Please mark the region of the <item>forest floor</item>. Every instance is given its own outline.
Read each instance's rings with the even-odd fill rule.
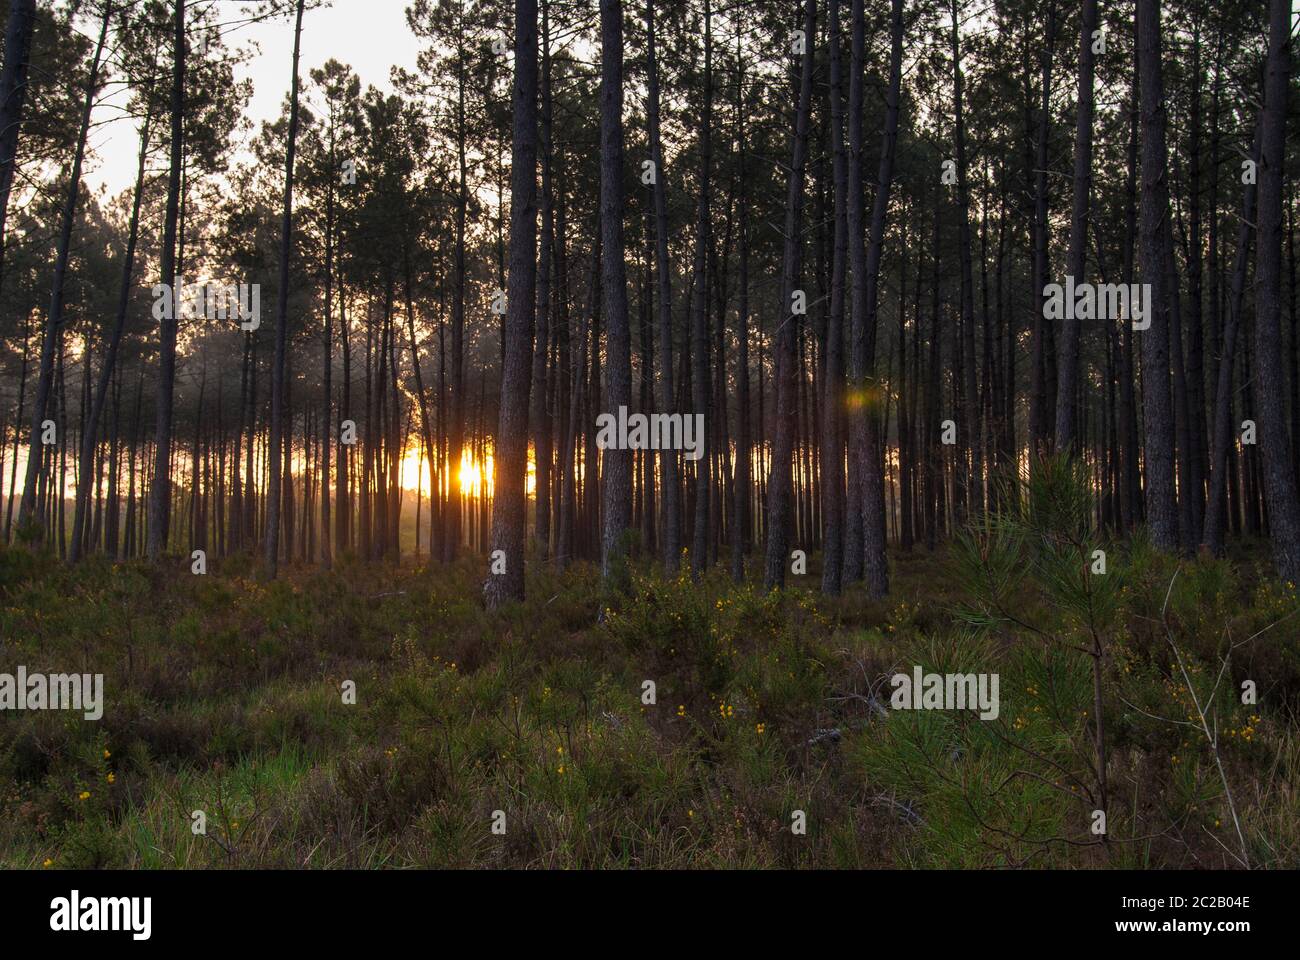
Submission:
[[[587,564],[560,575],[543,563],[529,564],[527,602],[493,613],[482,608],[477,558],[446,567],[409,560],[400,568],[343,561],[331,571],[290,567],[272,584],[259,579],[247,558],[228,558],[196,577],[181,560],[158,569],[93,559],[74,572],[50,556],[0,547],[0,671],[103,672],[106,707],[99,722],[56,710],[0,713],[0,868],[784,867],[1300,867],[1300,624],[1294,587],[1265,578],[1267,555],[1258,545],[1223,561],[1177,560],[1116,548],[1109,563],[1119,586],[1101,668],[1107,754],[1105,843],[1095,831],[1100,789],[1093,726],[1093,657],[1047,593],[1023,584],[1008,607],[1016,620],[979,624],[951,549],[892,554],[893,592],[886,602],[868,602],[858,587],[837,598],[822,597],[815,568],[779,594],[733,584],[722,569],[695,583],[634,566],[627,594],[611,600]],[[982,721],[975,710],[892,710],[890,676],[914,669],[999,674],[999,717]],[[1241,703],[1246,681],[1254,681],[1257,703]]]

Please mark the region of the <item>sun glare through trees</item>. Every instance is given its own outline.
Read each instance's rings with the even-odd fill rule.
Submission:
[[[143,912],[112,914],[112,889],[59,873],[93,869],[869,869],[990,871],[939,899],[1045,916],[1048,891],[1001,878],[1037,870],[1106,871],[1132,885],[1085,893],[1090,924],[1249,921],[1245,877],[1300,865],[1300,219],[1296,13],[1287,0],[0,0],[0,866],[52,884],[50,931],[143,930]],[[1219,871],[1194,904],[1166,878],[1137,885],[1129,871]],[[885,909],[922,910],[911,880],[890,881]]]

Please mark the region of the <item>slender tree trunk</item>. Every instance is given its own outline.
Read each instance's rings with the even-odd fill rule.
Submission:
[[[338,423],[339,455],[336,477],[336,546],[340,553],[351,548],[352,513],[351,490],[351,472],[355,467],[355,458],[351,452],[352,444],[342,444],[341,439],[342,424],[351,418],[351,350],[347,312],[347,302],[342,281],[339,290],[340,336],[342,355],[342,373],[343,379]]]
[[[16,170],[18,142],[27,93],[31,46],[36,14],[36,0],[11,0],[4,45],[5,57],[0,73],[0,290],[3,290],[5,239],[8,202]]]
[[[656,380],[656,408],[661,414],[670,415],[676,411],[673,367],[672,296],[666,189],[660,133],[660,98],[656,46],[655,17],[655,0],[647,0],[647,83],[648,89],[647,118],[649,145],[655,177],[652,185],[655,225],[659,358]],[[677,450],[668,449],[659,451],[663,522],[662,553],[665,570],[672,575],[679,568],[681,548],[681,516],[679,458]]]
[[[1188,459],[1190,468],[1187,495],[1191,532],[1196,536],[1189,546],[1194,547],[1203,540],[1202,524],[1205,510],[1205,488],[1208,472],[1208,459],[1206,433],[1204,350],[1203,242],[1201,202],[1202,189],[1201,134],[1202,67],[1200,32],[1198,24],[1194,32],[1194,45],[1190,117],[1190,235],[1186,256],[1189,284],[1189,314],[1186,329],[1188,343],[1186,365],[1189,446]]]
[[[856,398],[864,398],[867,390],[868,367],[866,326],[866,234],[864,200],[864,153],[863,108],[865,65],[865,17],[863,0],[850,0],[851,40],[848,113],[848,156],[846,214],[849,265],[851,273],[848,344],[848,387]],[[862,579],[864,559],[863,521],[868,434],[860,403],[855,403],[847,415],[848,454],[846,484],[846,511],[843,536],[842,581],[851,582]]]
[[[424,458],[427,458],[431,480],[431,490],[436,490],[438,485],[438,469],[434,453],[433,417],[428,404],[415,330],[410,255],[404,240],[403,260],[404,276],[404,293],[408,338],[416,384],[417,401],[420,418],[420,438],[423,458],[417,461],[418,477],[422,480]],[[435,544],[430,540],[430,557],[434,556]],[[417,518],[417,552],[419,523]]]
[[[793,299],[799,278],[801,237],[803,225],[804,183],[810,123],[816,19],[816,0],[804,0],[804,41],[801,61],[785,215],[781,287],[781,318],[775,337],[776,422],[767,492],[767,538],[765,562],[765,585],[769,590],[784,586],[790,551],[793,496],[792,460],[795,450],[796,412],[796,342],[798,321],[793,310]]]
[[[598,214],[593,225],[593,238],[588,286],[588,311],[579,329],[577,357],[573,367],[568,418],[561,460],[563,472],[557,539],[556,562],[562,571],[572,559],[576,529],[577,504],[576,451],[582,400],[585,390],[585,372],[590,329],[595,325],[600,303],[600,219]]]
[[[11,463],[3,542],[10,542],[14,512],[14,500],[20,447],[23,431],[22,427],[29,367],[30,341],[30,318],[24,315],[22,323],[22,356],[18,386],[18,401],[14,427],[13,455]]]
[[[465,39],[463,33],[464,10],[462,6],[458,24],[456,126],[458,175],[455,223],[456,238],[455,255],[455,280],[452,307],[451,350],[451,407],[449,445],[454,474],[458,474],[465,444],[465,424],[467,413],[464,352],[466,270],[466,225],[469,194],[467,148]],[[449,563],[455,559],[463,538],[462,495],[460,490],[454,489],[449,501],[446,523],[448,531],[443,543],[444,560]]]
[[[513,87],[513,117],[510,255],[499,427],[496,442],[492,542],[493,562],[505,564],[490,571],[484,591],[489,606],[496,608],[512,600],[524,600],[524,551],[526,531],[526,473],[531,362],[536,290],[537,208],[536,190],[538,140],[537,117],[538,71],[538,21],[536,0],[515,0],[515,73]]]
[[[62,333],[65,285],[71,250],[71,242],[81,186],[81,172],[94,102],[99,86],[103,55],[113,8],[105,5],[100,32],[86,84],[79,131],[61,215],[61,222],[53,277],[49,312],[43,339],[37,385],[30,429],[27,466],[19,517],[20,529],[32,521],[35,510],[40,461],[37,451],[41,449],[42,424],[46,417],[54,375],[55,356],[62,357]]]
[[[602,280],[607,332],[607,409],[617,418],[620,408],[631,407],[631,351],[624,258],[623,125],[623,45],[621,0],[601,0],[601,180]],[[605,449],[602,460],[602,533],[601,542],[602,574],[608,583],[617,574],[626,554],[626,531],[630,524],[631,486],[631,451],[619,449]]]
[[[915,543],[912,488],[914,468],[912,453],[912,407],[908,373],[905,297],[908,272],[908,222],[906,214],[903,219],[903,248],[905,252],[899,274],[898,333],[899,376],[898,439],[898,464],[899,538],[901,550],[910,551]],[[913,316],[919,315],[920,259],[918,255],[917,262],[916,307]],[[986,357],[991,357],[992,350],[986,347]]]
[[[1085,282],[1091,186],[1095,60],[1093,50],[1093,35],[1098,29],[1098,0],[1083,0],[1080,27],[1072,213],[1066,275],[1073,277],[1076,285]],[[1056,450],[1077,453],[1079,445],[1075,436],[1079,373],[1080,321],[1073,310],[1067,310],[1062,323],[1061,341],[1059,346],[1055,441]]]
[[[958,479],[964,495],[958,500],[960,511],[969,506],[975,512],[982,510],[982,472],[979,442],[979,415],[974,308],[973,260],[970,217],[969,177],[966,143],[964,107],[964,77],[961,66],[961,55],[958,0],[952,0],[951,48],[953,64],[954,100],[954,123],[958,204],[958,235],[959,245],[961,341],[964,361],[959,376],[964,397],[961,436],[958,447],[962,461]],[[965,470],[969,462],[969,475]]]
[[[541,9],[542,39],[541,64],[541,237],[536,290],[536,330],[533,356],[531,421],[535,460],[535,535],[540,557],[545,560],[549,551],[553,427],[548,400],[548,365],[551,341],[551,278],[554,242],[554,218],[551,165],[552,149],[552,106],[550,70],[549,1],[542,0]]]
[[[924,441],[925,453],[923,467],[924,509],[924,525],[927,551],[934,551],[942,519],[940,508],[940,492],[944,482],[942,453],[939,443],[940,367],[942,338],[940,334],[940,248],[942,207],[935,202],[931,252],[931,316],[929,346],[923,401],[924,413]]]
[[[167,546],[171,495],[171,464],[177,331],[179,319],[174,309],[165,313],[160,325],[159,380],[156,401],[156,429],[154,470],[149,495],[147,552],[150,561],[157,563]],[[160,264],[160,281],[172,291],[174,308],[179,304],[176,255],[183,158],[183,142],[185,99],[185,0],[176,0],[174,19],[173,70],[170,112],[170,155],[168,189]]]
[[[1150,285],[1151,294],[1147,305],[1150,327],[1141,332],[1142,344],[1147,519],[1153,543],[1163,551],[1177,548],[1179,526],[1174,477],[1174,419],[1170,391],[1170,298],[1177,293],[1167,289],[1169,274],[1166,263],[1165,228],[1169,215],[1165,126],[1165,102],[1161,61],[1160,0],[1136,0],[1137,51],[1142,129],[1140,240],[1142,281]]]
[[[744,120],[744,67],[740,44],[740,25],[737,21],[736,115],[737,125],[737,170],[739,221],[737,337],[737,421],[736,460],[733,483],[732,578],[737,583],[743,582],[745,574],[745,557],[750,547],[751,529],[752,444],[749,358],[749,253],[748,190],[746,178],[746,130]]]
[[[1120,320],[1121,360],[1120,364],[1121,478],[1121,511],[1125,529],[1139,522],[1143,514],[1141,479],[1139,471],[1139,449],[1136,388],[1135,337],[1130,316]],[[1129,133],[1125,182],[1123,260],[1121,280],[1125,285],[1131,285],[1134,279],[1135,248],[1137,229],[1138,126],[1140,114],[1137,79],[1135,75],[1130,94],[1129,117]]]
[[[842,588],[844,491],[844,460],[841,411],[844,401],[843,333],[845,306],[845,275],[847,255],[847,162],[844,139],[844,111],[841,56],[840,0],[829,0],[829,79],[831,143],[834,191],[831,284],[824,352],[823,405],[820,458],[822,466],[823,560],[822,591],[832,595],[839,595]]]
[[[270,422],[270,446],[271,452],[264,556],[268,575],[274,579],[278,566],[282,499],[282,466],[286,470],[291,466],[288,443],[284,439],[286,412],[286,358],[288,335],[288,306],[291,256],[293,247],[292,222],[296,143],[299,119],[299,58],[304,0],[297,0],[290,95],[290,112],[286,149],[285,172],[281,219],[281,240],[279,256],[275,354],[272,371],[272,388]],[[285,450],[283,462],[280,455],[282,446]]]
[[[1051,447],[1051,432],[1055,424],[1053,406],[1056,396],[1052,370],[1055,364],[1053,344],[1055,335],[1053,322],[1044,316],[1043,300],[1050,270],[1048,235],[1048,153],[1051,122],[1050,102],[1052,90],[1052,74],[1057,25],[1057,10],[1055,0],[1049,0],[1045,34],[1041,53],[1041,96],[1032,171],[1034,184],[1033,255],[1033,301],[1035,309],[1032,331],[1030,401],[1030,446],[1032,455],[1040,455]]]
[[[903,38],[903,0],[892,0],[890,75],[875,198],[865,263],[865,277],[862,291],[865,347],[864,370],[870,371],[874,365],[878,323],[879,280],[896,148],[900,100]],[[860,419],[865,427],[864,451],[867,458],[864,466],[863,547],[863,569],[868,595],[874,598],[883,597],[888,591],[888,571],[885,553],[885,515],[883,462],[884,450],[877,430],[882,422],[873,404],[868,403]]]
[[[333,351],[335,193],[335,178],[338,168],[333,120],[329,132],[329,171],[327,177],[325,232],[325,267],[324,324],[322,344],[322,371],[321,476],[320,498],[321,514],[321,561],[325,570],[331,569],[333,559],[331,545],[332,536],[330,478],[333,445],[338,442],[338,427],[332,418],[333,406],[332,385]],[[344,463],[340,454],[340,470]]]
[[[691,288],[692,292],[691,323],[691,414],[703,416],[707,423],[715,413],[710,410],[710,355],[708,321],[708,252],[711,241],[712,89],[712,42],[710,1],[705,0],[704,17],[705,34],[704,81],[705,86],[700,135],[700,175]],[[700,456],[696,461],[695,505],[691,557],[692,576],[698,577],[707,565],[711,488],[709,467],[712,431],[706,426],[699,439],[701,445]]]
[[[1291,17],[1289,0],[1274,0],[1270,3],[1268,59],[1261,124],[1262,130],[1258,193],[1255,342],[1259,441],[1263,462],[1265,499],[1276,568],[1280,579],[1293,584],[1300,581],[1300,500],[1291,464],[1290,443],[1284,406],[1285,386],[1282,367],[1281,316],[1281,267],[1287,98],[1290,77]]]
[[[124,252],[115,324],[109,339],[87,421],[83,425],[78,462],[78,474],[72,536],[69,552],[69,562],[78,563],[82,553],[90,488],[90,464],[94,454],[99,422],[112,378],[129,308],[147,160],[152,115],[147,113],[142,122],[136,179],[126,245]]]

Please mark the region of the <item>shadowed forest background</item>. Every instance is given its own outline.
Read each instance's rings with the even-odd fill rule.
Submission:
[[[404,16],[421,54],[383,89],[363,85],[341,49],[319,67],[300,62],[320,0],[6,0],[0,91],[0,668],[105,674],[103,721],[49,711],[0,717],[0,865],[12,867],[1300,867],[1300,351],[1296,245],[1294,19],[1288,0],[950,0],[411,1]],[[899,710],[889,678],[914,669],[1001,676],[1001,710]],[[597,418],[620,412],[703,418],[702,453],[606,446]],[[282,62],[284,102],[273,122],[250,119],[250,62]],[[128,143],[134,159],[126,189],[92,189],[89,173]],[[281,22],[284,49],[256,50],[247,29]],[[371,44],[365,2],[332,0],[357,11],[355,43]],[[1089,294],[1058,311],[1052,285]]]

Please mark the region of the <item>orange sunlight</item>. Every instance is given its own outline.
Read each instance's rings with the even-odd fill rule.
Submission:
[[[492,496],[493,490],[494,459],[490,451],[483,460],[476,459],[471,449],[463,449],[457,476],[461,495],[476,498],[482,497],[485,486],[488,498]],[[429,464],[421,458],[419,446],[414,446],[407,449],[401,462],[401,483],[404,489],[414,491],[418,487],[427,493],[431,486]],[[535,466],[530,448],[527,466],[526,493],[531,496],[535,490]]]

